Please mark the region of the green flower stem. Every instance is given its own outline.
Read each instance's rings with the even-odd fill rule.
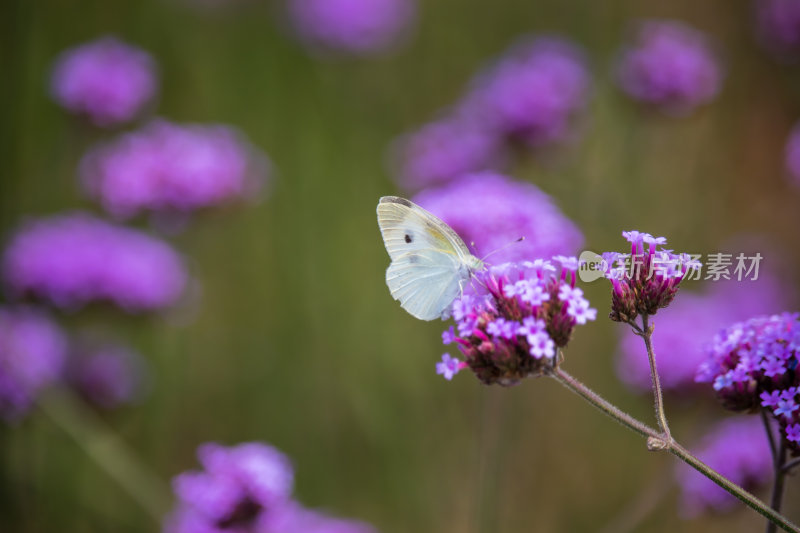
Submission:
[[[654,408],[659,427],[667,442],[672,439],[668,425],[664,407],[663,396],[659,375],[657,369],[655,354],[652,344],[652,334],[655,326],[649,323],[649,318],[647,314],[642,314],[642,326],[640,330],[637,334],[641,336],[644,341],[648,355],[653,393],[654,395]]]
[[[66,433],[70,435],[89,457],[123,488],[147,513],[159,526],[167,512],[171,497],[163,481],[153,474],[129,449],[121,438],[108,428],[98,416],[87,408],[67,390],[52,390],[41,396],[38,402],[39,408],[57,425]]]
[[[669,436],[650,427],[634,418],[607,401],[559,367],[555,367],[549,370],[548,374],[570,390],[618,422],[635,432],[647,438],[648,449],[668,451],[713,481],[728,492],[781,528],[792,533],[800,533],[800,529],[786,518],[750,493],[718,473],[696,457]]]
[[[771,508],[778,512],[780,511],[784,489],[785,473],[783,468],[786,461],[787,451],[786,443],[785,439],[781,439],[778,452],[774,458],[774,475],[771,499]],[[775,524],[772,522],[767,522],[766,533],[776,533]]]

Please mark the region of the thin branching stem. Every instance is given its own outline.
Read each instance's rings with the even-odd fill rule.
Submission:
[[[787,473],[797,466],[800,465],[800,458],[797,458],[791,461],[790,461],[783,465],[782,470],[786,473]]]
[[[663,394],[657,369],[655,354],[652,343],[652,337],[654,326],[649,323],[649,316],[646,314],[642,314],[642,327],[638,332],[634,330],[644,341],[647,350],[654,400],[654,408],[658,424],[667,441],[672,439],[665,412],[663,398]]]
[[[770,448],[772,456],[773,463],[776,463],[778,459],[778,451],[773,432],[768,416],[768,412],[764,407],[760,413],[764,426],[769,443]]]
[[[578,380],[556,365],[549,370],[548,374],[570,390],[610,417],[631,430],[647,438],[647,442],[649,450],[661,450],[668,451],[708,478],[753,509],[786,531],[793,533],[800,533],[800,528],[776,511],[768,506],[756,497],[711,468],[666,434],[652,428],[629,415],[600,396]]]
[[[786,461],[787,449],[785,440],[781,438],[779,449],[777,454],[774,458],[774,475],[772,491],[770,503],[771,508],[776,512],[780,512],[784,488],[784,481],[786,472],[782,469]],[[766,527],[766,533],[776,533],[776,524],[769,520]]]

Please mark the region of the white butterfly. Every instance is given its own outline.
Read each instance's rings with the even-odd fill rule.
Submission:
[[[399,197],[387,196],[380,198],[377,208],[377,218],[387,251],[392,261],[386,272],[386,282],[394,299],[400,301],[402,307],[413,316],[422,320],[430,320],[447,317],[453,300],[460,295],[466,282],[470,279],[474,272],[483,268],[483,262],[470,254],[462,239],[444,222],[429,212],[409,201]]]

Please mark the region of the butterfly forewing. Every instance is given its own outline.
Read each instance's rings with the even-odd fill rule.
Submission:
[[[377,210],[379,224],[386,248],[392,260],[404,253],[427,249],[433,249],[441,252],[455,254],[462,258],[470,256],[469,252],[461,239],[453,230],[437,217],[422,208],[403,198],[389,196],[381,198]]]
[[[460,237],[445,223],[427,211],[407,200],[397,197],[382,197],[379,202],[377,210],[379,227],[392,262],[386,272],[386,280],[393,297],[400,301],[402,307],[418,319],[429,320],[441,317],[449,311],[450,304],[459,294],[463,285],[470,277],[472,268],[479,263],[469,252]]]

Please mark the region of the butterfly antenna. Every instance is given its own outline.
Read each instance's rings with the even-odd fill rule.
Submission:
[[[513,245],[525,240],[525,236],[522,236],[517,239],[501,247],[490,252],[481,259],[482,262],[485,262],[486,259],[492,255],[508,248]]]

